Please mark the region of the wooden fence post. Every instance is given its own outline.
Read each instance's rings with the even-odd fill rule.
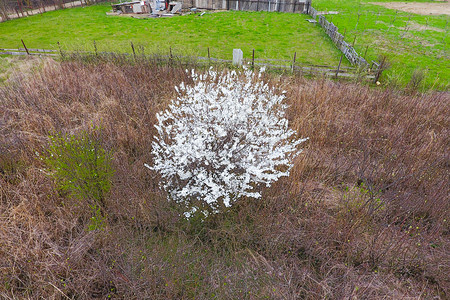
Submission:
[[[296,52],[294,52],[293,63],[292,61],[291,71],[294,72],[294,70],[296,59]]]
[[[207,48],[208,54],[208,59],[209,63],[211,63],[210,52],[210,48],[209,47]]]
[[[23,18],[24,16],[24,15],[22,7],[22,2],[18,0],[19,1],[17,1],[19,5],[19,9],[22,15]]]
[[[356,30],[359,22],[360,16],[362,14],[358,13],[358,16],[356,24],[355,29]]]
[[[364,58],[365,61],[366,57],[366,56],[369,46],[367,45],[364,55],[363,59]]]
[[[255,54],[255,49],[253,49],[252,54],[252,69],[254,69]]]
[[[134,59],[136,62],[136,56],[135,49],[133,43],[134,42],[131,42],[131,46],[133,54]]]
[[[339,62],[338,68],[337,68],[335,77],[337,80],[338,76],[338,75],[342,61],[344,55],[342,54]]]
[[[352,47],[354,47],[356,39],[357,36],[355,35],[352,45]]]
[[[64,59],[64,55],[62,50],[61,47],[60,43],[58,40],[57,44],[59,48],[60,52],[61,58]]]
[[[93,42],[94,46],[95,55],[98,56],[97,48],[95,39]]]
[[[379,65],[378,68],[376,75],[374,79],[374,83],[378,82],[379,79],[383,71],[386,59],[386,58],[387,57],[383,56],[382,60],[381,60]]]
[[[26,46],[22,38],[21,41],[28,55],[30,55],[30,54],[27,47]]]

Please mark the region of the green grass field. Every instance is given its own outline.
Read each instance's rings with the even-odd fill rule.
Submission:
[[[288,59],[293,57],[294,52],[297,52],[297,61],[302,63],[335,65],[339,63],[340,54],[320,28],[306,22],[307,16],[298,14],[254,12],[226,12],[208,13],[201,17],[194,15],[169,18],[149,19],[139,19],[117,16],[107,16],[106,14],[111,8],[108,3],[84,8],[78,8],[54,11],[30,17],[8,21],[0,24],[0,48],[15,48],[22,47],[20,40],[24,40],[28,47],[57,49],[57,41],[66,49],[93,50],[93,41],[95,40],[99,51],[116,51],[131,52],[130,42],[144,47],[146,53],[168,53],[171,46],[174,53],[198,56],[207,56],[207,48],[210,48],[211,57],[231,59],[233,47],[242,49],[245,57],[250,58],[254,48],[256,58]]]
[[[313,0],[313,7],[320,11],[339,11],[338,15],[327,15],[326,17],[339,27],[341,33],[346,32],[346,41],[352,43],[356,35],[355,49],[363,55],[368,45],[367,57],[369,61],[377,59],[379,55],[386,55],[391,63],[391,69],[385,73],[384,80],[390,81],[394,83],[397,81],[404,84],[409,81],[413,72],[422,70],[426,77],[425,81],[428,86],[445,87],[450,82],[450,61],[449,50],[450,36],[448,32],[450,28],[450,17],[446,15],[421,15],[388,9],[378,5],[369,4],[370,0]],[[372,0],[376,2],[395,2],[391,0]],[[421,0],[409,2],[434,2]]]

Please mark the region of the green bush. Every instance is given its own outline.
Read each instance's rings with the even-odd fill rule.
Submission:
[[[111,154],[103,149],[100,142],[99,128],[94,128],[91,134],[85,131],[77,135],[69,135],[57,134],[50,137],[51,143],[43,158],[50,175],[54,178],[57,185],[60,190],[67,192],[73,197],[83,202],[87,202],[93,213],[89,227],[90,230],[103,228],[104,218],[105,198],[111,187],[111,181],[114,171],[111,165]]]

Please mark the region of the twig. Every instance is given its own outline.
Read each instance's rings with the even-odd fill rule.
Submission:
[[[50,282],[47,283],[49,284],[53,287],[59,292],[67,299],[71,300],[73,300],[69,297],[57,287],[53,284]]]

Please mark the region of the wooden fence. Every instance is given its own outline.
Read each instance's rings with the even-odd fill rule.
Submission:
[[[110,0],[0,0],[0,21],[2,21],[29,16],[55,10],[79,6],[87,6],[95,3],[104,2]]]
[[[252,0],[248,1],[236,0],[228,0],[228,10],[255,11],[281,12],[303,13],[306,6],[306,2],[293,1],[285,0]]]
[[[316,20],[318,19],[318,22],[335,44],[337,48],[341,50],[345,56],[350,62],[351,64],[356,65],[362,67],[369,67],[367,61],[357,53],[353,46],[348,43],[344,40],[344,35],[338,32],[338,27],[333,24],[333,23],[328,21],[324,15],[320,15],[313,7],[310,7],[308,14]]]
[[[193,0],[184,2],[183,7],[196,7],[201,9],[222,10],[257,11],[284,12],[301,13],[305,12],[310,5],[311,0]]]

